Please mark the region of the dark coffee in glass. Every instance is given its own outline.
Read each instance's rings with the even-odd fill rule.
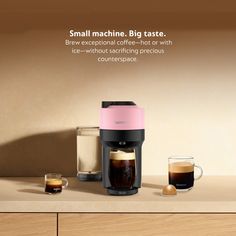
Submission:
[[[68,185],[68,181],[65,177],[64,179],[61,174],[57,173],[49,173],[45,175],[45,192],[49,194],[52,194],[61,193],[63,188],[66,188]]]
[[[194,166],[190,163],[184,162],[180,162],[178,163],[174,163],[170,164],[169,169],[169,184],[173,185],[177,188],[175,189],[189,189],[193,187],[194,183]]]
[[[135,179],[135,155],[134,151],[123,151],[120,150],[116,151],[112,151],[110,154],[110,160],[109,177],[111,185],[112,188],[117,189],[123,190],[127,189],[131,189],[134,183]]]
[[[60,193],[62,190],[62,180],[58,179],[50,179],[46,181],[45,186],[45,192],[53,194],[56,193]]]
[[[194,163],[194,161],[193,157],[170,157],[169,160],[169,184],[173,185],[175,186],[177,190],[187,191],[191,189],[194,185],[194,181],[201,178],[203,172],[202,168]],[[194,168],[198,168],[200,172],[201,173],[197,176],[199,177],[194,177]]]

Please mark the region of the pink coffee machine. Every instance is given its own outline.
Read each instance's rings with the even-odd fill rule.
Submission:
[[[141,187],[141,166],[142,146],[145,134],[144,127],[144,110],[131,101],[103,101],[100,116],[100,137],[102,145],[102,179],[103,185],[111,195],[131,195],[137,193],[139,188]]]

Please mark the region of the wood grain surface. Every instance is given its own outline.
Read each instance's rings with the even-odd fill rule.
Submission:
[[[0,213],[0,236],[56,236],[57,232],[57,218],[56,213],[48,213],[42,214],[44,213]]]
[[[218,236],[227,235],[231,236],[236,235],[236,214],[77,214],[73,213],[63,214],[59,214],[59,228],[60,236],[75,236],[79,235],[88,236],[133,236],[147,236],[151,235],[172,236],[172,235],[179,236],[191,235],[192,236],[202,236],[207,235]]]

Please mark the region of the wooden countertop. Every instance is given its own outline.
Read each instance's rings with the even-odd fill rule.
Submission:
[[[188,192],[184,193],[178,193],[177,196],[165,197],[161,195],[161,189],[163,185],[167,183],[167,177],[159,176],[145,176],[143,179],[143,186],[136,195],[128,196],[111,196],[106,194],[106,190],[102,186],[100,182],[81,182],[75,178],[69,178],[69,187],[60,194],[54,195],[49,195],[44,193],[43,178],[32,177],[19,177],[0,178],[0,212],[142,212],[165,213],[227,213],[236,213],[236,176],[205,176],[200,180],[195,182],[194,188]]]

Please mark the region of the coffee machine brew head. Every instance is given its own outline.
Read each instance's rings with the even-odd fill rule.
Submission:
[[[107,190],[109,194],[116,195],[131,195],[137,193],[139,188],[141,187],[141,164],[142,144],[144,140],[144,110],[131,101],[103,101],[100,116],[100,137],[102,145],[102,179],[103,185]]]

